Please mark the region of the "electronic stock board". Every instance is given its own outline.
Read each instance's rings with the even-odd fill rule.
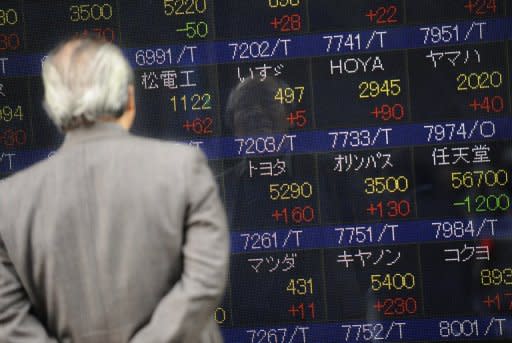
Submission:
[[[512,29],[512,0],[259,0],[57,1],[3,0],[0,4],[0,174],[2,178],[52,155],[63,139],[45,116],[41,104],[43,91],[39,73],[47,51],[60,40],[72,34],[97,37],[119,44],[135,69],[138,115],[132,132],[139,135],[185,142],[205,151],[216,176],[227,209],[231,227],[232,255],[229,287],[222,305],[213,313],[228,342],[272,343],[337,342],[408,342],[512,340],[512,261],[511,194],[512,134],[510,65]]]

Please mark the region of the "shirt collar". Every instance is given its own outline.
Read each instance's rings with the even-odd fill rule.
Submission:
[[[107,138],[116,137],[120,137],[125,136],[129,134],[124,128],[117,124],[112,122],[97,122],[91,126],[87,128],[83,127],[71,130],[66,134],[63,144],[63,148],[91,141],[101,140]]]

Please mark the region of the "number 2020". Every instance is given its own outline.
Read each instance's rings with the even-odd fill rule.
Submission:
[[[503,77],[501,73],[497,71],[490,72],[492,73],[486,72],[465,74],[463,73],[458,75],[456,79],[458,83],[457,90],[460,91],[468,91],[481,89],[498,88],[503,84]]]

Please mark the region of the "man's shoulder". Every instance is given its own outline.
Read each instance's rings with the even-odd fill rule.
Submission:
[[[174,141],[143,137],[132,135],[126,135],[123,139],[113,140],[110,146],[98,146],[91,149],[90,154],[96,162],[102,164],[107,161],[114,160],[117,165],[122,166],[125,170],[124,175],[133,174],[133,178],[141,176],[146,177],[152,176],[156,180],[160,180],[156,175],[164,175],[175,178],[187,178],[195,165],[204,161],[205,157],[201,150],[187,144]]]
[[[31,183],[33,183],[37,177],[37,175],[41,175],[48,168],[51,163],[50,158],[48,158],[37,162],[23,169],[18,171],[4,179],[0,180],[0,194],[6,195],[17,191],[17,189],[29,187]]]
[[[103,144],[101,149],[94,149],[94,155],[100,155],[105,152],[103,159],[113,158],[126,162],[131,159],[132,163],[127,164],[150,165],[154,173],[161,167],[165,168],[162,170],[179,170],[189,163],[194,161],[203,154],[196,148],[183,143],[143,137],[132,135],[127,135],[124,139],[118,140],[108,150]],[[67,166],[67,163],[59,163],[68,158],[80,158],[75,150],[58,149],[56,155],[38,162],[4,179],[0,180],[0,193],[4,199],[9,197],[16,196],[16,194],[30,192],[36,187],[40,186],[43,180],[50,174],[54,174],[63,164]],[[97,157],[101,160],[103,157]]]
[[[157,154],[161,154],[165,155],[169,158],[191,156],[198,153],[196,148],[184,143],[153,138],[143,137],[133,135],[129,135],[125,141],[120,144],[129,151],[142,153]]]
[[[0,209],[0,218],[2,218],[5,224],[0,231],[4,234],[4,229],[9,228],[9,220],[18,216],[22,211],[26,211],[34,203],[26,200],[29,199],[34,199],[34,194],[37,194],[43,183],[44,177],[51,168],[51,161],[47,159],[35,163],[27,168],[20,170],[4,179],[0,180]]]

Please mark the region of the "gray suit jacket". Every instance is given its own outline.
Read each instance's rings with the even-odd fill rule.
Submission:
[[[0,343],[17,343],[48,342],[99,343],[222,342],[219,330],[213,320],[213,313],[224,292],[227,275],[229,250],[228,228],[216,185],[202,153],[190,147],[132,136],[113,124],[98,124],[90,129],[82,129],[69,133],[61,149],[51,158],[0,182]]]

